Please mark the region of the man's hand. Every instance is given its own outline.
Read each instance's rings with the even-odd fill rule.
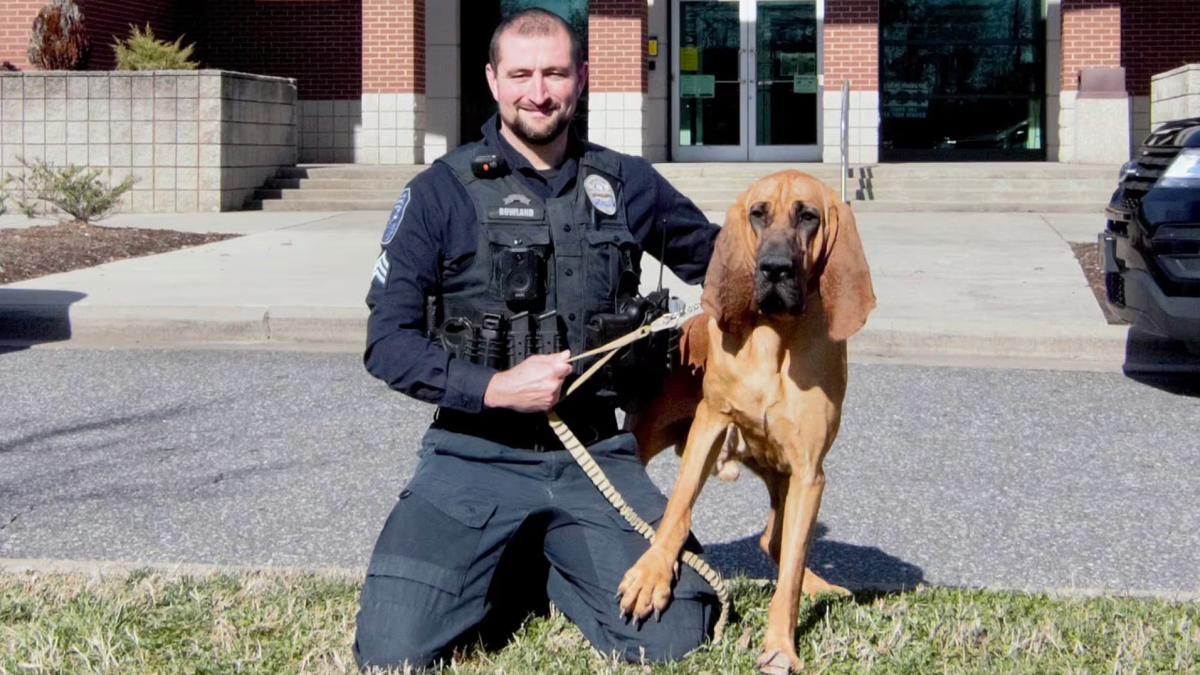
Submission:
[[[490,380],[484,396],[484,406],[492,408],[507,408],[523,412],[540,412],[549,410],[559,402],[563,380],[574,370],[568,362],[570,351],[565,351],[551,355],[532,355],[514,368],[498,373]]]

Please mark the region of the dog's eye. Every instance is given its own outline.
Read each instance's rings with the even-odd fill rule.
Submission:
[[[757,229],[763,229],[766,225],[766,220],[768,216],[768,209],[766,203],[760,202],[752,205],[748,213],[751,225]]]
[[[814,222],[818,220],[818,216],[816,213],[809,211],[803,211],[801,214],[801,220],[808,222]]]

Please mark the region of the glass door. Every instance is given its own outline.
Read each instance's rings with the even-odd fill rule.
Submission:
[[[672,82],[672,156],[681,161],[820,161],[820,11],[818,0],[676,0],[672,6],[673,77]]]

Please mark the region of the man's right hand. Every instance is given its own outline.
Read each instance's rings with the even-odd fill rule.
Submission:
[[[513,368],[494,375],[487,386],[484,397],[484,406],[492,408],[506,408],[524,412],[540,412],[549,410],[559,402],[563,382],[573,369],[569,362],[570,352],[565,351],[551,355],[532,355]]]

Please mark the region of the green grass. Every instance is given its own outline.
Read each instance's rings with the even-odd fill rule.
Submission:
[[[312,574],[244,573],[203,576],[168,576],[143,570],[126,575],[0,574],[0,674],[53,673],[189,674],[246,673],[356,673],[349,650],[360,579]],[[861,594],[853,598],[823,598],[803,604],[797,635],[807,673],[1200,673],[1200,605],[1115,597],[1059,598],[1021,593],[941,588],[891,594]],[[704,648],[678,663],[650,667],[606,661],[591,651],[578,631],[560,615],[529,620],[502,652],[461,654],[443,673],[751,673],[764,628],[771,588],[743,578],[732,582],[736,616],[720,644]]]

